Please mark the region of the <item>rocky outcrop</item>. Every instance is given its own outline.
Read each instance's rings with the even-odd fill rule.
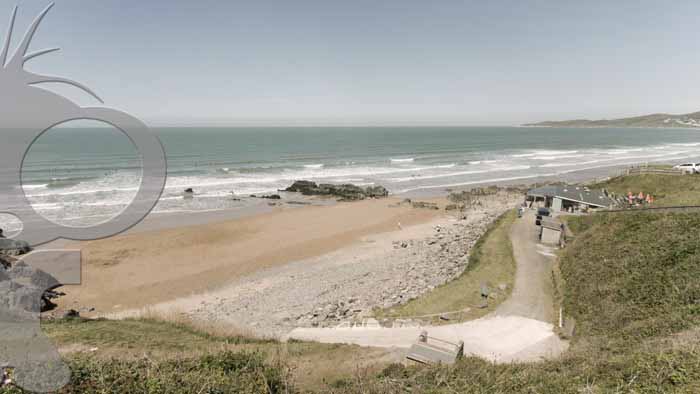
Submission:
[[[369,186],[365,188],[365,192],[368,197],[376,198],[380,198],[387,197],[389,193],[387,189],[384,187],[380,185],[377,185],[373,186]]]
[[[411,206],[414,208],[423,209],[427,209],[438,210],[439,206],[435,203],[430,202],[414,201],[416,202],[411,202]]]
[[[291,186],[284,190],[286,192],[298,192],[304,195],[311,196],[326,196],[335,197],[348,201],[361,200],[367,198],[378,198],[387,197],[389,193],[387,189],[380,185],[370,186],[364,188],[353,184],[321,184],[319,185],[314,182],[301,180],[303,181],[295,181]]]
[[[290,192],[297,192],[301,193],[305,195],[309,195],[313,194],[314,190],[318,187],[316,183],[309,181],[299,180],[301,181],[296,181],[290,186],[283,191]]]
[[[0,253],[11,256],[15,256],[27,253],[31,251],[31,248],[27,242],[23,241],[4,238],[0,238]]]
[[[273,200],[280,200],[281,198],[281,196],[277,194],[267,195],[262,195],[260,196],[253,194],[249,196],[252,198],[270,199]]]
[[[52,290],[61,285],[54,277],[43,271],[33,268],[22,261],[6,255],[0,255],[0,314],[17,318],[30,318],[39,312],[51,309],[54,305],[52,301],[63,294]]]

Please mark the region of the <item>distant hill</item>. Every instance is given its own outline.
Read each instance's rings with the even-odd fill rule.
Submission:
[[[660,128],[681,127],[685,128],[692,127],[700,128],[700,111],[692,113],[677,115],[661,113],[627,118],[595,120],[581,119],[561,121],[545,121],[537,123],[526,124],[523,126],[558,127],[637,127]]]

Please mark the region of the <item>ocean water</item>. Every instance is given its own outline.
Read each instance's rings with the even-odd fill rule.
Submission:
[[[234,201],[233,197],[273,192],[301,179],[333,183],[382,184],[395,194],[434,188],[458,187],[476,183],[503,180],[526,180],[537,176],[574,173],[578,171],[648,162],[677,162],[700,158],[700,129],[606,129],[487,127],[370,127],[349,128],[331,127],[299,128],[173,128],[155,129],[165,148],[168,160],[168,182],[155,213],[225,209],[246,202]],[[133,199],[141,176],[139,156],[128,140],[118,132],[110,129],[55,129],[38,139],[26,157],[22,174],[24,191],[36,211],[56,222],[79,226],[97,224],[119,212]],[[195,199],[184,199],[181,192],[190,186],[195,189]],[[11,229],[12,224],[0,219],[0,225]]]

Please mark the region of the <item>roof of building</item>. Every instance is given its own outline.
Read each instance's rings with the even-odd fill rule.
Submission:
[[[541,227],[553,230],[560,231],[562,230],[562,223],[559,221],[555,219],[551,219],[547,218],[547,219],[543,218],[541,221]]]
[[[598,207],[607,207],[616,203],[609,197],[601,190],[591,190],[584,186],[566,185],[549,185],[543,187],[532,189],[528,192],[528,196],[543,197],[554,197]]]

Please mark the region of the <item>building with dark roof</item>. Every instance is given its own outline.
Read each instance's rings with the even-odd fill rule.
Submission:
[[[586,211],[590,209],[610,208],[616,205],[616,202],[609,196],[605,190],[592,190],[584,186],[566,185],[549,185],[542,187],[531,189],[527,194],[526,200],[530,207],[546,207],[556,211]]]

